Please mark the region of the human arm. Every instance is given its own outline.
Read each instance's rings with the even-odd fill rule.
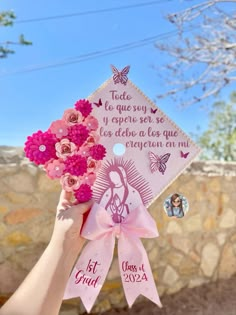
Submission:
[[[92,201],[74,206],[70,204],[70,195],[63,191],[58,205],[54,228],[51,239],[47,247],[38,261],[26,278],[16,291],[0,310],[0,315],[58,315],[67,282],[76,259],[84,243],[84,239],[80,236],[80,232],[83,221],[83,214],[90,209],[92,205]]]

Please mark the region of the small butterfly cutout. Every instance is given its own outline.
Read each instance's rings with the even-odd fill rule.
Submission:
[[[188,156],[190,152],[183,153],[183,151],[180,151],[180,154],[181,158],[185,158],[185,160]]]
[[[164,175],[166,168],[166,164],[169,159],[170,155],[170,153],[167,153],[161,156],[159,156],[153,153],[154,152],[149,152],[148,155],[149,155],[150,163],[150,168],[152,173],[156,172],[157,170]]]
[[[111,65],[111,68],[114,75],[113,76],[113,80],[115,84],[120,83],[124,85],[126,85],[126,84],[128,80],[127,74],[128,74],[130,67],[131,66],[126,66],[123,70],[119,71],[115,66]]]
[[[155,109],[151,108],[151,113],[154,114],[157,112],[157,108]]]
[[[97,107],[101,107],[102,105],[102,101],[100,97],[98,103],[94,102],[94,103]]]

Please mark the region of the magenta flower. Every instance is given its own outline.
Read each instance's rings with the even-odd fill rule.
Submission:
[[[66,123],[67,125],[72,126],[76,124],[78,124],[82,122],[83,121],[83,117],[81,113],[74,109],[67,109],[64,113],[62,118]]]
[[[60,181],[62,186],[65,191],[71,192],[78,189],[80,186],[80,181],[78,176],[75,176],[68,173],[67,173],[62,176]]]
[[[92,190],[90,186],[86,184],[82,184],[79,189],[74,192],[74,195],[76,199],[77,199],[79,203],[81,203],[89,201],[92,197]]]
[[[45,167],[46,172],[49,177],[53,179],[56,178],[60,178],[62,175],[64,171],[65,167],[64,162],[63,164],[60,160],[54,159],[55,160],[51,160],[46,163],[44,169]]]
[[[91,112],[92,111],[92,107],[91,103],[87,100],[83,99],[84,100],[80,100],[75,103],[75,105],[74,105],[76,110],[81,112],[83,116],[84,117],[86,118]]]
[[[90,172],[95,172],[99,169],[101,165],[101,161],[98,161],[94,159],[91,157],[90,156],[87,160],[87,172],[92,173]]]
[[[27,157],[36,164],[38,165],[40,164],[44,164],[51,159],[57,158],[56,157],[55,145],[56,141],[55,136],[49,132],[42,132],[40,129],[39,131],[27,137],[27,141],[25,143],[24,152],[25,150],[26,157]]]
[[[85,126],[81,125],[74,125],[69,128],[69,132],[68,137],[70,141],[80,146],[85,142],[89,134],[89,132],[87,128]]]
[[[90,149],[90,154],[93,159],[97,160],[101,160],[105,157],[106,153],[106,150],[104,146],[100,144],[97,144],[93,146]]]
[[[53,122],[52,121],[51,127],[50,125],[49,129],[58,139],[62,139],[61,138],[68,135],[68,128],[66,124],[65,125],[65,121],[61,120],[57,120]]]
[[[66,159],[68,155],[69,156],[73,155],[76,151],[77,149],[76,145],[72,142],[71,142],[67,139],[62,139],[61,141],[56,143],[55,147],[56,149],[56,153],[57,157],[64,159]]]
[[[99,124],[97,119],[93,116],[89,116],[84,120],[83,124],[91,131],[94,131],[98,129]]]
[[[94,183],[96,179],[96,174],[94,173],[88,173],[84,175],[82,181],[83,184],[88,184],[86,185],[92,186]]]
[[[80,176],[81,176],[87,172],[87,159],[77,154],[76,155],[68,156],[66,160],[65,161],[65,171],[66,173],[70,173],[71,175]]]

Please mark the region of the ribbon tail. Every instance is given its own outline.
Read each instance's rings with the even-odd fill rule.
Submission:
[[[114,249],[115,242],[115,238],[108,234],[98,240],[91,241],[86,245],[81,254],[71,274],[66,287],[64,295],[64,299],[68,299],[76,297],[80,297],[83,304],[85,308],[88,313],[90,312],[103,285],[110,267],[112,261]]]
[[[157,290],[148,258],[147,254],[140,239],[136,237],[126,236],[122,233],[120,236],[118,244],[118,250],[120,271],[124,290],[127,302],[130,308],[136,299],[139,295],[143,295],[161,308],[162,306]]]

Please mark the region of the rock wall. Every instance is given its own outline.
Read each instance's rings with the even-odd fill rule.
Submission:
[[[150,212],[157,222],[160,238],[143,241],[148,254],[156,283],[160,295],[174,293],[185,287],[194,287],[210,281],[231,277],[236,271],[236,163],[195,162],[150,206]],[[38,259],[49,241],[53,226],[56,206],[60,190],[60,186],[58,182],[48,179],[42,170],[34,166],[25,159],[21,148],[0,147],[0,296],[12,294]],[[104,311],[112,307],[122,307],[126,304],[119,275],[117,254],[116,253],[105,284],[94,308],[94,312]],[[189,200],[190,210],[183,219],[169,218],[164,212],[162,206],[164,199],[173,192],[183,193]],[[79,306],[78,298],[68,302]]]

